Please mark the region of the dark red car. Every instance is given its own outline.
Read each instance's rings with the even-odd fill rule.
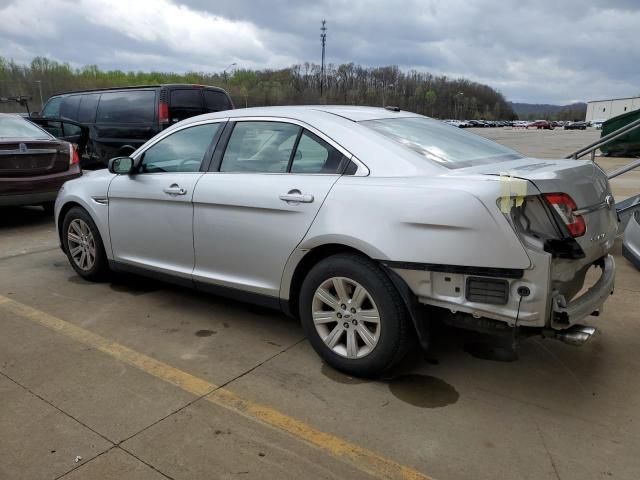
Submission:
[[[538,120],[533,122],[532,122],[527,125],[527,129],[532,128],[553,130],[555,127],[552,123],[546,120]]]
[[[0,206],[42,205],[47,211],[53,211],[53,205],[58,192],[64,182],[82,175],[79,163],[79,158],[76,148],[70,143],[56,138],[31,122],[17,115],[0,113]]]

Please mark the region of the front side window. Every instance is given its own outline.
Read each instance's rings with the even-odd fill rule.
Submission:
[[[301,129],[297,126],[292,124],[277,122],[255,121],[239,122],[235,125],[222,160],[220,171],[225,172],[250,172],[273,173],[283,173],[287,171],[289,162],[296,140]]]
[[[190,127],[176,132],[161,140],[144,152],[140,170],[143,173],[188,172],[198,172],[204,158],[215,135],[221,127],[221,123],[212,123]]]
[[[342,153],[312,133],[305,130],[301,135],[291,168],[291,173],[321,173],[325,174],[338,173],[346,160]]]
[[[153,121],[155,116],[155,91],[144,90],[142,91],[133,91],[111,92],[103,93],[100,100],[98,108],[96,122],[99,123],[125,123],[129,124],[142,123],[149,123]]]
[[[522,154],[478,135],[467,132],[439,121],[423,117],[397,118],[361,121],[360,124],[376,131],[425,158],[452,169],[506,161],[521,158]]]
[[[60,118],[60,108],[62,100],[62,97],[54,97],[49,100],[41,112],[41,116],[45,118]]]
[[[73,95],[64,98],[61,105],[60,110],[60,117],[72,120],[77,120],[78,110],[82,96],[80,95]]]

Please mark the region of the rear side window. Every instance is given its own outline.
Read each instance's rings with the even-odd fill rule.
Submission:
[[[204,92],[205,104],[208,112],[213,112],[227,110],[231,108],[230,102],[226,94],[222,92],[213,90],[206,90],[205,88]]]
[[[101,94],[86,94],[88,95],[83,95],[80,104],[78,111],[78,121],[81,123],[85,122],[90,123],[95,121],[97,105]]]
[[[41,112],[41,116],[47,118],[60,118],[60,109],[62,101],[62,97],[54,97],[49,100]]]
[[[342,153],[332,146],[312,133],[305,130],[300,138],[296,152],[292,164],[291,173],[321,173],[328,174],[339,173],[341,165],[348,160]]]
[[[77,120],[78,110],[82,95],[71,95],[73,96],[64,97],[61,104],[60,109],[60,117],[72,120]]]
[[[153,122],[155,115],[155,91],[146,91],[134,91],[112,92],[103,93],[99,103],[96,122],[101,123],[127,123],[131,124],[140,123],[148,123]]]

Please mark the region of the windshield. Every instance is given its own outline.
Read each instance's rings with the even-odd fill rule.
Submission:
[[[52,138],[50,135],[35,125],[27,120],[22,119],[16,116],[9,115],[7,116],[0,116],[0,138],[15,138],[38,139],[46,139],[48,140]]]
[[[362,121],[361,124],[370,128],[399,143],[426,158],[449,168],[460,168],[511,160],[524,157],[515,151],[475,134],[469,133],[440,121],[423,117],[406,117],[404,118],[386,119]]]

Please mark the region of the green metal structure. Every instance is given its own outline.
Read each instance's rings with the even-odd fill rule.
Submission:
[[[640,129],[634,129],[599,148],[604,155],[617,156],[633,156],[640,155]],[[611,118],[603,123],[601,138],[606,136],[628,125],[633,122],[640,120],[640,110],[635,110],[615,117]]]

